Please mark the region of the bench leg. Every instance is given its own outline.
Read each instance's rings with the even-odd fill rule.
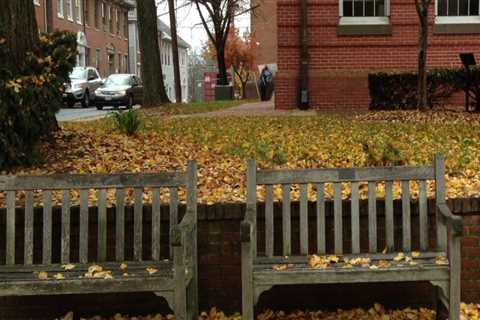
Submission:
[[[460,320],[460,312],[461,290],[461,257],[460,238],[450,235],[450,245],[449,249],[450,263],[450,271],[449,304],[449,320]]]
[[[254,294],[253,290],[252,267],[251,252],[249,243],[242,243],[242,319],[247,320],[254,320]]]
[[[195,273],[194,276],[186,289],[187,307],[187,314],[186,316],[188,320],[197,320],[199,312],[198,311],[198,286],[197,277]],[[196,273],[196,269],[194,272]]]
[[[187,320],[187,299],[185,281],[185,269],[184,262],[183,247],[179,246],[173,247],[174,253],[174,270],[175,276],[174,311],[176,320]]]

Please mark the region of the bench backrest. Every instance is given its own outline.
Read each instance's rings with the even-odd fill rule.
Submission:
[[[16,245],[16,240],[21,241],[16,233],[16,197],[21,192],[25,192],[24,215],[23,264],[33,264],[34,248],[34,191],[41,191],[43,207],[42,228],[42,264],[50,264],[52,260],[52,192],[61,192],[61,224],[60,255],[61,264],[70,262],[70,251],[73,245],[78,248],[80,263],[87,263],[89,255],[89,194],[93,189],[97,197],[97,262],[107,261],[107,190],[115,189],[115,261],[125,261],[125,189],[133,189],[134,198],[133,221],[133,261],[143,261],[142,249],[145,230],[143,220],[143,197],[145,188],[151,189],[151,256],[147,260],[161,260],[161,191],[168,187],[169,199],[169,216],[170,230],[178,221],[178,189],[185,187],[186,191],[187,211],[194,212],[196,222],[196,162],[190,161],[186,172],[166,172],[160,173],[76,175],[65,174],[46,176],[0,176],[0,192],[6,193],[6,236],[5,261],[8,266],[17,263],[15,254],[22,246]],[[79,190],[79,207],[78,244],[71,243],[71,198],[70,194],[72,190]]]
[[[446,227],[437,212],[436,224],[428,223],[427,194],[427,180],[435,180],[436,203],[445,202],[444,157],[437,155],[433,166],[401,167],[348,168],[342,169],[271,170],[257,170],[255,160],[248,161],[247,176],[247,207],[255,211],[255,224],[257,219],[257,186],[265,186],[265,226],[264,230],[265,240],[265,256],[270,257],[274,256],[275,240],[281,240],[274,236],[274,185],[281,185],[282,191],[282,256],[292,256],[291,191],[292,185],[298,185],[300,195],[299,200],[299,238],[301,255],[309,254],[309,232],[308,203],[308,185],[311,184],[316,192],[316,226],[312,229],[316,230],[316,243],[317,253],[322,254],[326,253],[325,188],[326,183],[333,184],[334,193],[333,197],[334,233],[333,245],[335,254],[360,253],[360,232],[368,232],[368,253],[382,252],[383,248],[379,248],[378,237],[376,188],[378,183],[385,183],[385,229],[384,240],[390,252],[394,249],[394,214],[392,186],[397,180],[401,185],[402,211],[402,234],[401,247],[404,252],[412,251],[412,232],[409,181],[417,181],[419,188],[418,202],[419,206],[419,227],[419,250],[445,251],[446,247]],[[351,185],[350,231],[351,239],[344,239],[344,214],[342,210],[342,187],[345,183]],[[361,230],[359,206],[359,183],[368,183],[368,230]],[[429,224],[436,226],[436,248],[429,248]],[[261,233],[256,227],[253,237],[254,255],[257,255],[257,235]],[[344,252],[344,240],[351,241],[351,252]]]

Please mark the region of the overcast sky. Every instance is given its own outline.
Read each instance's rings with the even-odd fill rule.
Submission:
[[[188,6],[184,6],[184,0],[177,0],[177,28],[180,36],[191,45],[192,49],[199,52],[202,46],[207,40],[207,35],[201,23],[196,7],[190,5]],[[248,14],[236,18],[235,24],[237,28],[239,28],[242,33],[250,29],[250,18]],[[166,1],[164,1],[158,5],[158,14],[160,15],[160,19],[169,25],[168,5]]]

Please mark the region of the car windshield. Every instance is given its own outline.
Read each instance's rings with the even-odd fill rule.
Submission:
[[[87,77],[87,69],[81,68],[74,68],[69,77],[71,78],[69,79],[86,79]]]
[[[130,85],[130,78],[132,78],[128,75],[110,75],[105,82],[106,87],[107,86],[118,85]]]

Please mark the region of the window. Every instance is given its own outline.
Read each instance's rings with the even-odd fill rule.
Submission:
[[[103,28],[105,31],[106,19],[106,6],[104,2],[102,0],[101,7],[101,12]]]
[[[108,68],[108,75],[115,73],[114,65],[115,55],[113,53],[109,53],[107,54]]]
[[[110,6],[108,11],[109,27],[109,32],[112,33],[113,33],[113,8],[114,7]]]
[[[383,17],[387,16],[386,0],[343,0],[343,6],[342,4],[343,14],[340,16],[347,17]]]
[[[86,66],[90,66],[91,65],[90,61],[91,57],[90,49],[91,48],[87,47],[85,49],[85,60]]]
[[[100,58],[101,56],[100,49],[96,49],[95,65],[96,69],[98,70],[100,67]]]
[[[124,55],[124,72],[127,73],[129,72],[129,66],[128,55]]]
[[[128,12],[124,12],[124,16],[123,23],[124,21],[123,27],[124,37],[127,38],[128,36]]]
[[[123,63],[122,55],[120,52],[118,55],[118,67],[117,71],[118,73],[122,72],[123,68],[122,62]]]
[[[84,11],[85,17],[84,17],[86,26],[87,25],[88,26],[92,25],[90,23],[90,0],[84,0],[84,7],[85,5]]]
[[[82,4],[81,0],[75,0],[76,8],[76,19],[78,24],[82,24]]]
[[[63,0],[58,0],[56,1],[57,7],[57,16],[60,18],[64,18],[64,5]]]
[[[73,8],[72,1],[74,0],[66,0],[67,17],[67,19],[73,21]]]
[[[94,80],[98,79],[98,76],[96,72],[94,72],[96,71],[92,69],[88,69],[88,79],[90,80]]]
[[[116,34],[119,35],[120,33],[120,19],[118,10],[116,7],[115,11],[116,25]]]
[[[98,0],[94,0],[94,22],[95,28],[99,29],[99,20],[100,9],[99,11],[100,4]]]
[[[479,7],[480,1],[476,0],[437,0],[437,16],[453,17],[457,17],[462,16],[464,17],[469,16],[479,16]]]

